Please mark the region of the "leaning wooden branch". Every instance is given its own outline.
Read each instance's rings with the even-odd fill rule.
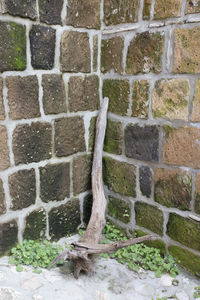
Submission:
[[[116,242],[108,244],[103,245],[99,243],[101,236],[102,231],[105,225],[106,199],[104,193],[102,175],[102,160],[104,139],[105,135],[107,114],[108,104],[108,98],[104,98],[101,106],[97,120],[96,127],[96,135],[94,153],[92,172],[92,183],[93,203],[91,215],[89,223],[86,230],[83,235],[78,242],[71,244],[74,246],[72,250],[67,250],[62,253],[55,259],[51,265],[51,267],[57,263],[60,259],[68,260],[72,260],[74,264],[74,277],[77,278],[82,270],[87,272],[92,271],[92,263],[90,255],[100,253],[110,253],[114,252],[119,249],[127,246],[146,241],[152,241],[157,239],[157,237],[150,235],[145,236],[124,241]]]

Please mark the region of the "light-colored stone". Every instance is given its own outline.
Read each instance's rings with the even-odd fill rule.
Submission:
[[[2,287],[4,288],[0,288],[0,299],[3,300],[16,300],[18,295],[20,294],[18,293],[14,290],[10,288],[6,288]]]
[[[187,294],[184,290],[178,290],[176,293],[176,298],[177,296],[178,300],[190,300],[189,296]]]
[[[27,289],[31,291],[32,291],[36,290],[42,286],[42,282],[41,284],[40,279],[35,276],[31,276],[29,277],[23,281],[21,283],[21,287],[25,289]]]
[[[164,274],[160,279],[160,283],[162,286],[169,287],[172,285],[173,278],[169,275],[168,274]]]
[[[33,295],[32,299],[33,297],[33,300],[44,300],[43,296],[39,295],[35,294],[37,295]]]
[[[134,289],[140,294],[144,296],[151,297],[153,297],[155,292],[155,288],[154,286],[147,283],[143,283],[135,282],[134,285]]]
[[[108,293],[107,295],[104,291],[100,290],[96,292],[96,300],[110,300],[109,295],[108,297]]]

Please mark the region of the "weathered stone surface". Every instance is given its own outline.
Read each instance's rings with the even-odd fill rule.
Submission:
[[[6,12],[10,14],[11,15],[18,16],[35,20],[37,15],[36,8],[36,0],[16,0],[18,1],[12,0],[5,0],[4,3],[4,12]]]
[[[98,62],[98,35],[95,35],[93,38],[93,71],[96,72],[97,72]]]
[[[156,118],[180,119],[187,121],[188,119],[188,109],[190,93],[190,85],[189,80],[185,79],[179,79],[168,79],[158,80],[155,85],[153,93],[152,102],[152,106],[153,116]]]
[[[66,98],[64,82],[62,76],[63,75],[55,74],[47,74],[42,76],[43,97],[43,105],[45,114],[55,114],[59,113],[66,112],[67,109],[66,104]]]
[[[1,77],[0,79],[0,120],[4,120],[5,118],[5,110],[3,102],[3,81]]]
[[[182,0],[168,0],[167,2],[164,0],[156,0],[155,4],[154,13],[154,19],[162,19],[167,18],[180,17],[181,14]]]
[[[30,37],[31,59],[31,63],[33,68],[36,69],[43,69],[48,70],[52,69],[54,65],[55,47],[55,33],[56,33],[55,29],[49,27],[38,25],[33,25],[30,31],[29,37]]]
[[[84,134],[85,134],[84,123],[82,118],[80,117],[71,117],[67,118],[57,119],[55,122],[55,151],[57,156],[67,156],[78,152],[82,152],[86,150]]]
[[[5,254],[5,252],[9,250],[17,243],[17,239],[18,229],[17,222],[14,220],[11,221],[6,223],[0,224],[0,255]]]
[[[186,172],[176,169],[171,170],[158,168],[156,169],[154,177],[155,185],[154,191],[155,201],[165,206],[170,207],[175,207],[182,210],[190,210],[190,205],[192,189],[192,178],[190,173]]]
[[[134,39],[131,42],[128,48],[127,58],[126,65],[126,72],[129,74],[147,73],[151,72],[156,73],[160,73],[162,69],[162,58],[164,43],[164,38],[163,33],[158,32],[156,33],[142,32],[144,33],[138,33]]]
[[[52,129],[50,123],[41,123],[37,122],[30,125],[26,124],[18,125],[14,131],[13,136],[13,149],[14,157],[16,165],[24,163],[24,164],[34,162],[38,162],[42,160],[49,159],[52,154]]]
[[[29,239],[34,240],[40,239],[45,237],[46,229],[46,214],[44,209],[42,208],[39,209],[28,214],[25,221],[26,224],[25,229],[23,234],[23,238],[25,239]]]
[[[98,109],[99,99],[99,81],[98,76],[94,75],[90,76],[82,77],[74,76],[70,77],[69,81],[68,98],[69,106],[69,110],[75,112],[80,111],[84,111],[88,110],[93,111]]]
[[[13,210],[17,210],[25,208],[35,203],[36,197],[36,185],[35,172],[34,168],[29,170],[21,170],[9,176],[8,183],[9,181],[9,187],[11,199],[11,209]]]
[[[148,20],[150,19],[151,7],[152,0],[144,0],[143,13],[143,18],[144,20]]]
[[[195,186],[195,203],[194,208],[195,206],[195,212],[199,214],[200,214],[200,174],[198,174],[196,175]]]
[[[168,248],[170,255],[171,255],[177,260],[179,265],[184,269],[195,275],[200,273],[200,256],[197,255],[187,250],[177,246],[173,245],[172,245],[168,247]]]
[[[91,214],[93,199],[92,195],[88,194],[90,195],[88,195],[84,198],[83,205],[83,220],[84,224],[88,224]]]
[[[51,165],[49,164],[44,167],[40,168],[40,194],[41,200],[44,202],[57,201],[63,200],[70,195],[70,167],[69,163],[58,163],[60,164],[55,164]]]
[[[133,84],[132,103],[132,116],[146,119],[148,118],[149,99],[149,87],[150,89],[149,82],[146,80],[143,80],[139,81],[134,81]]]
[[[122,145],[123,141],[122,132],[122,123],[120,122],[113,121],[109,119],[107,120],[106,135],[105,133],[104,147],[104,151],[111,153],[118,154],[118,155],[122,154]]]
[[[90,28],[99,29],[100,27],[100,1],[98,0],[81,0],[83,1],[75,0],[69,0],[67,6],[67,23],[68,25],[72,25],[74,27],[79,27]]]
[[[146,241],[142,243],[149,247],[153,247],[159,249],[162,256],[166,255],[166,250],[165,243],[161,240],[157,239],[159,240],[151,241]],[[141,230],[137,230],[139,229],[135,230],[135,235],[136,237],[140,237],[149,234],[147,233],[146,233]]]
[[[190,248],[192,248],[196,250],[200,250],[200,223],[196,221],[183,217],[174,213],[170,213],[168,222],[167,227],[167,233],[173,240],[177,241],[186,246]]]
[[[184,13],[188,14],[195,13],[199,13],[200,11],[200,1],[198,0],[187,0],[186,5],[186,12]]]
[[[124,140],[125,138],[125,153],[127,157],[129,157],[141,160],[152,161],[158,161],[159,159],[159,131],[158,127],[154,126],[149,126],[141,127],[137,124],[133,125],[129,123],[125,129]]]
[[[55,0],[51,1],[47,0],[39,0],[39,9],[40,21],[49,24],[62,24],[61,19],[61,13],[63,5],[63,0]]]
[[[191,121],[196,122],[200,122],[200,79],[198,79],[196,80],[195,93],[193,101],[193,105],[191,117]]]
[[[139,178],[140,188],[142,195],[147,196],[145,197],[149,197],[151,196],[152,188],[152,183],[153,179],[152,176],[152,172],[150,168],[146,166],[141,166],[139,170]]]
[[[72,199],[65,204],[58,207],[52,209],[49,213],[49,233],[52,238],[57,239],[58,239],[67,235],[68,234],[75,233],[75,232],[80,224],[81,223],[80,218],[80,211],[79,200],[77,199]]]
[[[0,171],[3,170],[7,169],[10,165],[9,152],[7,141],[8,137],[7,135],[7,131],[6,127],[2,126],[0,126]]]
[[[165,138],[163,156],[163,163],[169,164],[187,166],[195,168],[200,168],[200,146],[199,148],[200,140],[200,128],[187,127],[173,128],[168,126],[164,126]]]
[[[129,106],[130,90],[129,81],[125,80],[115,79],[116,80],[110,79],[105,79],[103,83],[103,97],[108,97],[109,99],[109,106],[108,110],[111,112],[121,115],[127,115],[127,113]]]
[[[180,28],[182,29],[177,28],[175,29],[174,34],[175,38],[174,55],[174,59],[173,72],[176,73],[200,73],[200,53],[198,49],[199,49],[200,45],[200,26],[192,28]]]
[[[136,202],[135,205],[135,210],[136,224],[140,226],[144,227],[160,235],[162,235],[163,231],[163,215],[161,210],[154,206],[144,203],[140,202]]]
[[[62,72],[78,72],[89,73],[91,70],[91,57],[89,39],[88,33],[73,31],[65,31],[62,36],[61,41],[61,54],[60,58],[61,68]]]
[[[113,191],[122,195],[130,196],[135,197],[136,195],[136,177],[135,173],[136,169],[135,166],[122,162],[117,161],[108,157],[104,157],[103,160],[103,176],[105,184],[107,185],[109,189]]]
[[[95,128],[96,122],[97,117],[96,119],[96,117],[92,117],[90,121],[89,132],[88,150],[91,151],[93,151],[94,148],[95,138],[96,126]]]
[[[36,76],[28,76],[24,77],[18,76],[10,76],[6,78],[6,84],[8,89],[7,98],[9,106],[9,116],[10,118],[15,120],[20,119],[24,119],[35,118],[40,116],[40,111],[38,98],[39,92],[39,88],[38,81]]]
[[[121,221],[122,222],[126,224],[130,222],[131,214],[131,208],[129,203],[125,201],[124,200],[109,196],[108,209],[108,214],[114,218]]]
[[[25,69],[26,67],[26,27],[22,25],[17,24],[13,22],[7,23],[9,22],[0,22],[0,42],[1,40],[0,47],[0,72],[9,71],[20,71]]]
[[[6,212],[5,199],[5,194],[3,186],[3,183],[1,179],[0,180],[0,215],[4,214]]]
[[[105,0],[104,3],[104,21],[106,25],[114,25],[124,23],[130,23],[137,22],[140,4],[139,0],[125,0],[121,1],[109,0]]]
[[[92,163],[92,159],[91,155],[83,155],[85,156],[81,156],[74,158],[73,163],[73,185],[74,195],[76,195],[80,193],[91,189],[91,177]]]
[[[114,37],[106,40],[102,40],[101,49],[101,71],[104,73],[111,71],[113,71],[120,74],[123,72],[123,64],[122,66],[123,52],[124,42],[123,38],[119,37]]]

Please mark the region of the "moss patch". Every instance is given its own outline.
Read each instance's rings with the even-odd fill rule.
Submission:
[[[108,214],[113,217],[119,220],[124,223],[126,223],[130,222],[131,212],[130,204],[126,202],[121,199],[120,199],[113,197],[109,196],[108,210]]]
[[[149,82],[145,80],[140,80],[142,81],[134,81],[133,83],[133,87],[132,106],[132,115],[133,117],[146,118],[144,119],[148,118],[148,114],[149,94]]]
[[[122,152],[122,145],[123,141],[122,134],[122,123],[120,122],[116,122],[108,119],[107,121],[107,125],[105,138],[104,143],[104,151],[120,155]]]
[[[29,239],[34,240],[43,238],[45,236],[46,226],[46,214],[44,210],[42,209],[33,212],[28,215],[26,219],[26,225],[23,236],[24,239]]]

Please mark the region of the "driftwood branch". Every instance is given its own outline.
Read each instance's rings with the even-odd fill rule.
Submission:
[[[74,264],[74,277],[77,278],[82,270],[88,272],[92,271],[92,262],[90,257],[92,254],[105,253],[111,253],[116,251],[121,248],[138,243],[146,241],[152,241],[157,239],[157,237],[150,235],[145,236],[124,241],[120,241],[108,244],[99,244],[100,237],[105,224],[106,200],[104,193],[103,185],[102,172],[102,162],[103,148],[106,126],[108,103],[108,98],[104,98],[99,112],[96,124],[96,133],[94,153],[92,172],[92,183],[93,203],[91,215],[87,228],[83,235],[78,242],[71,244],[74,246],[72,250],[67,250],[63,252],[55,259],[51,265],[51,267],[57,263],[60,259],[68,260],[72,260]]]

